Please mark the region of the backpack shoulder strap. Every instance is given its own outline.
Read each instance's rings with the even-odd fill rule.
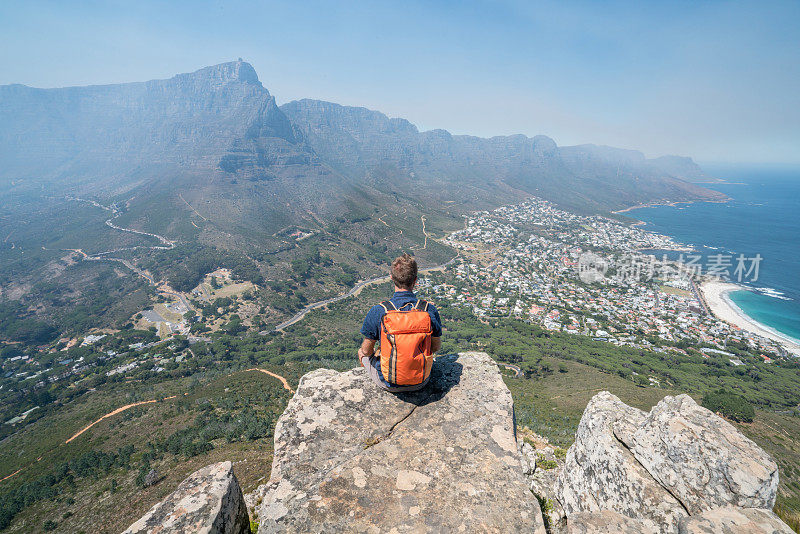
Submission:
[[[397,309],[395,305],[390,301],[392,300],[387,300],[380,303],[378,304],[383,308],[385,312],[387,312],[391,309],[396,311]]]
[[[422,299],[418,299],[414,306],[414,309],[423,311],[427,311],[428,309],[429,303]]]

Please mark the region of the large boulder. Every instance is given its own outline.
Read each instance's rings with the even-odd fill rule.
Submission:
[[[564,467],[556,481],[556,494],[568,518],[579,512],[596,512],[611,510],[628,517],[640,519],[644,527],[650,531],[677,533],[678,520],[688,515],[681,503],[656,481],[614,434],[613,425],[618,421],[635,426],[645,420],[645,413],[627,405],[608,392],[601,392],[594,396],[585,410],[578,427],[575,441],[568,451]]]
[[[669,533],[739,532],[758,533],[789,532],[787,527],[772,513],[778,482],[777,465],[767,454],[720,417],[699,406],[688,396],[665,397],[649,413],[627,406],[609,392],[600,392],[589,402],[579,425],[575,441],[568,451],[565,465],[556,482],[555,495],[562,504],[570,531],[584,532],[603,522],[619,520],[614,513],[636,520],[619,527],[621,532],[644,530],[648,532]]]
[[[654,407],[634,432],[625,432],[618,435],[648,472],[693,514],[714,508],[730,505],[744,507],[772,509],[775,503],[778,481],[778,467],[771,457],[729,423],[695,402],[686,394],[673,397],[667,396]]]
[[[525,485],[515,438],[512,400],[495,363],[485,353],[466,353],[439,357],[434,364],[431,381],[425,391],[396,395],[378,389],[361,368],[345,372],[319,369],[302,377],[297,392],[276,425],[274,457],[270,481],[253,495],[262,534],[274,532],[530,532],[545,533],[538,503]]]
[[[181,534],[189,532],[208,534],[250,534],[250,523],[242,492],[234,474],[231,462],[221,462],[204,467],[197,471],[184,480],[177,489],[126,530],[123,534]]]

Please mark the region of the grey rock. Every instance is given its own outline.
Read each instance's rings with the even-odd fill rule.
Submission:
[[[556,457],[554,448],[550,446],[547,439],[534,433],[529,429],[524,427],[518,430],[518,446],[522,462],[523,473],[526,477],[531,491],[539,501],[542,514],[548,534],[563,534],[566,530],[566,516],[563,509],[554,492],[555,481],[563,466],[563,462]],[[539,466],[538,457],[556,462],[557,468],[545,469],[543,464]],[[524,440],[523,435],[529,438],[531,442]]]
[[[640,520],[631,518],[610,510],[605,510],[598,512],[581,512],[571,515],[568,522],[567,533],[570,534],[653,534],[659,531],[648,526]]]
[[[708,510],[698,515],[682,520],[680,526],[680,534],[793,534],[793,530],[776,516],[772,511],[764,509],[748,508],[725,507]]]
[[[607,391],[594,396],[583,414],[573,446],[568,451],[565,465],[555,484],[556,499],[562,503],[571,531],[588,532],[607,519],[615,520],[611,512],[637,521],[626,526],[619,526],[620,532],[666,532],[670,533],[733,532],[784,532],[786,527],[770,510],[774,504],[778,481],[777,466],[767,454],[720,417],[699,406],[687,395],[667,396],[647,413],[626,405]]]
[[[156,470],[153,468],[144,476],[143,484],[146,488],[154,485],[159,482],[161,478]]]
[[[241,534],[250,533],[249,519],[242,492],[234,474],[231,462],[220,462],[202,468],[185,479],[176,490],[126,530],[123,534],[142,534],[146,533],[171,534],[193,533],[214,534]]]
[[[522,442],[520,446],[520,453],[522,462],[523,472],[526,475],[531,475],[535,472],[536,466],[536,453],[532,446],[526,442]]]
[[[320,369],[303,376],[296,393],[276,425],[274,455],[270,482],[256,491],[256,513],[260,521],[259,533],[360,531],[367,532],[545,532],[538,504],[524,481],[514,431],[512,398],[493,360],[482,352],[437,357],[429,387],[420,392],[396,395],[377,389],[361,368],[345,372]]]
[[[564,468],[556,480],[555,491],[569,520],[577,512],[597,512],[605,510],[612,510],[628,517],[640,519],[650,531],[676,533],[678,520],[688,515],[680,503],[648,473],[625,446],[615,437],[612,427],[616,421],[627,421],[636,424],[645,420],[645,413],[623,403],[615,396],[607,392],[601,392],[594,396],[587,406],[579,424],[575,441],[568,451]]]
[[[778,484],[778,467],[769,455],[730,424],[710,411],[700,406],[686,394],[673,397],[669,396],[660,401],[634,431],[614,429],[617,437],[626,444],[637,459],[661,485],[682,502],[691,514],[727,505],[770,509],[774,506]]]

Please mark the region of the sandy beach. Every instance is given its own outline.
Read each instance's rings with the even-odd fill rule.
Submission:
[[[731,283],[719,281],[706,281],[699,286],[709,310],[719,319],[727,322],[749,332],[777,342],[790,352],[800,357],[800,344],[788,337],[783,335],[745,315],[728,297],[729,292],[743,290],[741,286]]]

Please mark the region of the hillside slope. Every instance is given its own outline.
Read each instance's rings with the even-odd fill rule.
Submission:
[[[95,284],[79,283],[69,299],[52,299],[78,278],[64,252],[83,249],[91,253],[128,249],[126,259],[177,287],[192,288],[203,274],[223,264],[240,264],[251,281],[284,280],[292,263],[319,249],[337,264],[369,278],[397,252],[412,250],[426,266],[448,260],[453,252],[430,238],[458,228],[465,213],[512,203],[531,193],[581,212],[604,212],[645,202],[722,199],[723,195],[688,182],[705,176],[691,160],[672,157],[650,160],[638,152],[597,146],[559,147],[550,137],[518,135],[485,139],[437,130],[421,132],[407,120],[389,118],[380,112],[311,100],[295,101],[279,107],[250,64],[240,60],[159,81],[43,90],[14,84],[0,87],[0,197],[7,213],[0,220],[3,254],[0,258],[0,290],[47,320],[65,313],[77,296],[104,315],[108,306],[94,306],[100,296],[90,293]],[[152,253],[150,240],[103,224],[109,211],[114,210],[116,227],[155,234],[175,243],[175,248]],[[108,266],[94,265],[81,279],[114,278]],[[312,290],[309,299],[338,289],[333,279]],[[72,196],[99,202],[108,211],[69,200]],[[290,236],[301,230],[314,236],[299,242]],[[50,285],[42,285],[52,270],[62,274]],[[126,305],[112,320],[124,320],[131,307]]]

